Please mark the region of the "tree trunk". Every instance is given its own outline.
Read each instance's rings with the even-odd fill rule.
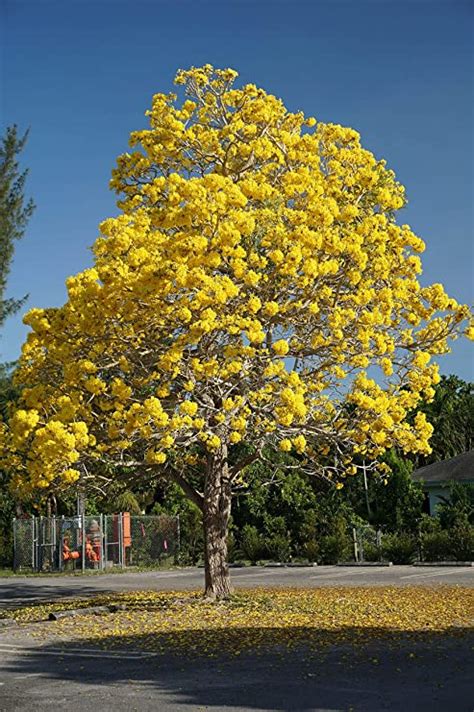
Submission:
[[[208,455],[204,492],[203,515],[205,554],[205,597],[216,600],[227,598],[232,591],[227,560],[227,540],[228,528],[231,506],[231,486],[228,478],[227,447],[223,445],[217,452]]]
[[[81,516],[85,514],[86,498],[84,490],[80,486],[77,491],[76,500],[77,516]]]

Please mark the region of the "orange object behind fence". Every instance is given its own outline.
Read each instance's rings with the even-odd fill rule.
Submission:
[[[80,555],[78,551],[72,551],[69,546],[67,540],[63,541],[63,550],[62,554],[63,558],[63,561],[74,560],[79,559]]]
[[[121,561],[123,555],[124,559],[123,564],[125,563],[127,555],[127,551],[131,546],[132,542],[131,531],[131,519],[129,511],[121,514],[113,514],[113,542],[109,542],[109,547],[111,543],[118,545],[111,549],[111,557],[117,563]]]
[[[86,539],[85,546],[85,555],[88,561],[95,563],[99,561],[100,557],[98,553],[97,553],[90,540],[88,536]]]
[[[89,557],[88,556],[89,560],[96,562],[101,560],[102,535],[100,527],[98,522],[94,519],[90,524],[86,541],[86,549],[88,540],[96,557],[94,558]]]
[[[131,533],[131,518],[129,512],[124,512],[122,515],[122,521],[123,543],[123,547],[130,547],[132,542]]]

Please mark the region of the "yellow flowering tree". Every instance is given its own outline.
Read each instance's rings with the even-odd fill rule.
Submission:
[[[236,72],[206,66],[178,72],[175,82],[185,88],[181,104],[175,94],[155,94],[149,116],[150,128],[130,134],[131,151],[120,156],[110,185],[119,195],[119,216],[105,220],[93,248],[95,266],[67,280],[68,300],[62,308],[30,311],[24,321],[32,328],[24,346],[17,378],[23,386],[23,402],[4,432],[5,455],[20,491],[98,481],[96,463],[129,468],[137,479],[157,470],[174,479],[204,512],[206,595],[221,598],[229,593],[226,539],[233,485],[243,482],[246,466],[260,457],[264,446],[297,454],[304,469],[331,478],[337,486],[357,471],[357,461],[374,462],[388,447],[397,446],[408,452],[427,452],[431,429],[421,412],[410,426],[406,416],[425,398],[431,398],[438,375],[431,356],[448,351],[448,341],[464,330],[468,309],[448,297],[440,284],[422,287],[418,280],[423,243],[407,225],[397,225],[396,212],[405,205],[404,190],[386,164],[361,147],[358,132],[287,111],[282,101],[251,84],[235,89]]]

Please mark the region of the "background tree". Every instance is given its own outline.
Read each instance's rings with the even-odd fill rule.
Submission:
[[[24,148],[28,137],[28,130],[23,136],[19,138],[17,125],[7,127],[5,135],[0,142],[0,331],[8,316],[14,314],[24,302],[26,297],[18,299],[5,297],[7,281],[13,257],[15,242],[23,237],[26,227],[35,207],[32,199],[26,200],[24,192],[28,170],[20,171],[17,157]],[[15,398],[17,391],[13,385],[11,374],[12,364],[0,364],[0,419],[6,419],[8,403]]]
[[[22,151],[27,141],[28,131],[20,138],[16,125],[7,128],[5,134],[0,143],[0,333],[7,317],[18,311],[25,301],[26,297],[18,299],[5,297],[8,276],[13,258],[15,242],[23,236],[29,219],[34,211],[34,204],[31,199],[26,201],[24,191],[28,170],[20,171],[17,157]],[[11,559],[12,536],[11,531],[11,521],[18,509],[8,487],[9,473],[0,469],[0,564],[8,563]],[[0,421],[6,420],[9,404],[18,397],[18,389],[13,385],[12,378],[13,364],[0,363]]]
[[[421,485],[412,481],[411,476],[413,469],[412,462],[392,449],[385,454],[383,459],[390,469],[390,473],[387,477],[383,476],[375,476],[369,481],[368,494],[370,511],[368,515],[364,484],[361,478],[357,478],[350,482],[347,488],[347,495],[357,515],[366,519],[373,525],[392,532],[416,532],[423,512],[423,505],[425,497]]]
[[[17,125],[7,128],[0,145],[0,328],[2,327],[7,317],[17,311],[25,301],[26,297],[18,299],[12,298],[5,298],[7,280],[13,257],[15,241],[23,236],[28,222],[34,210],[34,204],[31,198],[26,202],[24,192],[28,170],[20,171],[17,157],[24,148],[28,137],[28,131],[20,138],[18,134]]]
[[[173,516],[179,516],[180,526],[180,539],[179,560],[181,564],[195,565],[203,558],[204,549],[202,512],[183,492],[181,488],[172,481],[166,480],[161,483],[161,496],[151,509],[150,514],[155,515],[167,514]]]
[[[61,309],[31,310],[25,321],[33,328],[25,344],[18,379],[24,384],[23,405],[10,420],[8,465],[15,471],[15,486],[23,492],[97,479],[97,462],[129,470],[138,479],[156,470],[175,481],[203,513],[206,595],[219,598],[228,595],[227,538],[233,488],[244,484],[246,467],[272,449],[297,454],[301,471],[321,475],[335,482],[358,472],[355,456],[374,464],[388,447],[427,453],[431,428],[421,412],[410,424],[406,418],[424,397],[431,397],[438,377],[430,356],[447,350],[447,340],[461,332],[469,310],[447,297],[441,285],[419,286],[421,240],[405,225],[397,226],[395,215],[405,202],[404,190],[384,163],[362,148],[356,131],[289,112],[280,100],[253,85],[233,88],[237,72],[206,67],[178,72],[176,83],[184,86],[187,97],[180,105],[175,94],[155,94],[149,115],[150,129],[131,133],[132,152],[120,156],[111,184],[119,194],[120,216],[105,221],[94,247],[95,266],[67,280],[68,301]]]
[[[472,449],[473,445],[472,441],[474,430],[474,399],[473,384],[465,381],[454,375],[441,377],[440,383],[436,385],[433,399],[430,403],[422,404],[421,409],[434,429],[433,434],[430,440],[431,453],[417,456],[415,462],[417,467],[456,456]]]

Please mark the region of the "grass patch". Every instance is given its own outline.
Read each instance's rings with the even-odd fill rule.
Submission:
[[[166,562],[155,566],[129,566],[122,568],[118,567],[113,567],[103,570],[86,569],[83,571],[79,568],[75,570],[45,572],[27,571],[16,571],[10,568],[0,568],[0,578],[17,577],[47,578],[61,576],[59,577],[78,576],[99,576],[107,574],[141,573],[146,572],[160,571],[181,570],[186,567]]]

